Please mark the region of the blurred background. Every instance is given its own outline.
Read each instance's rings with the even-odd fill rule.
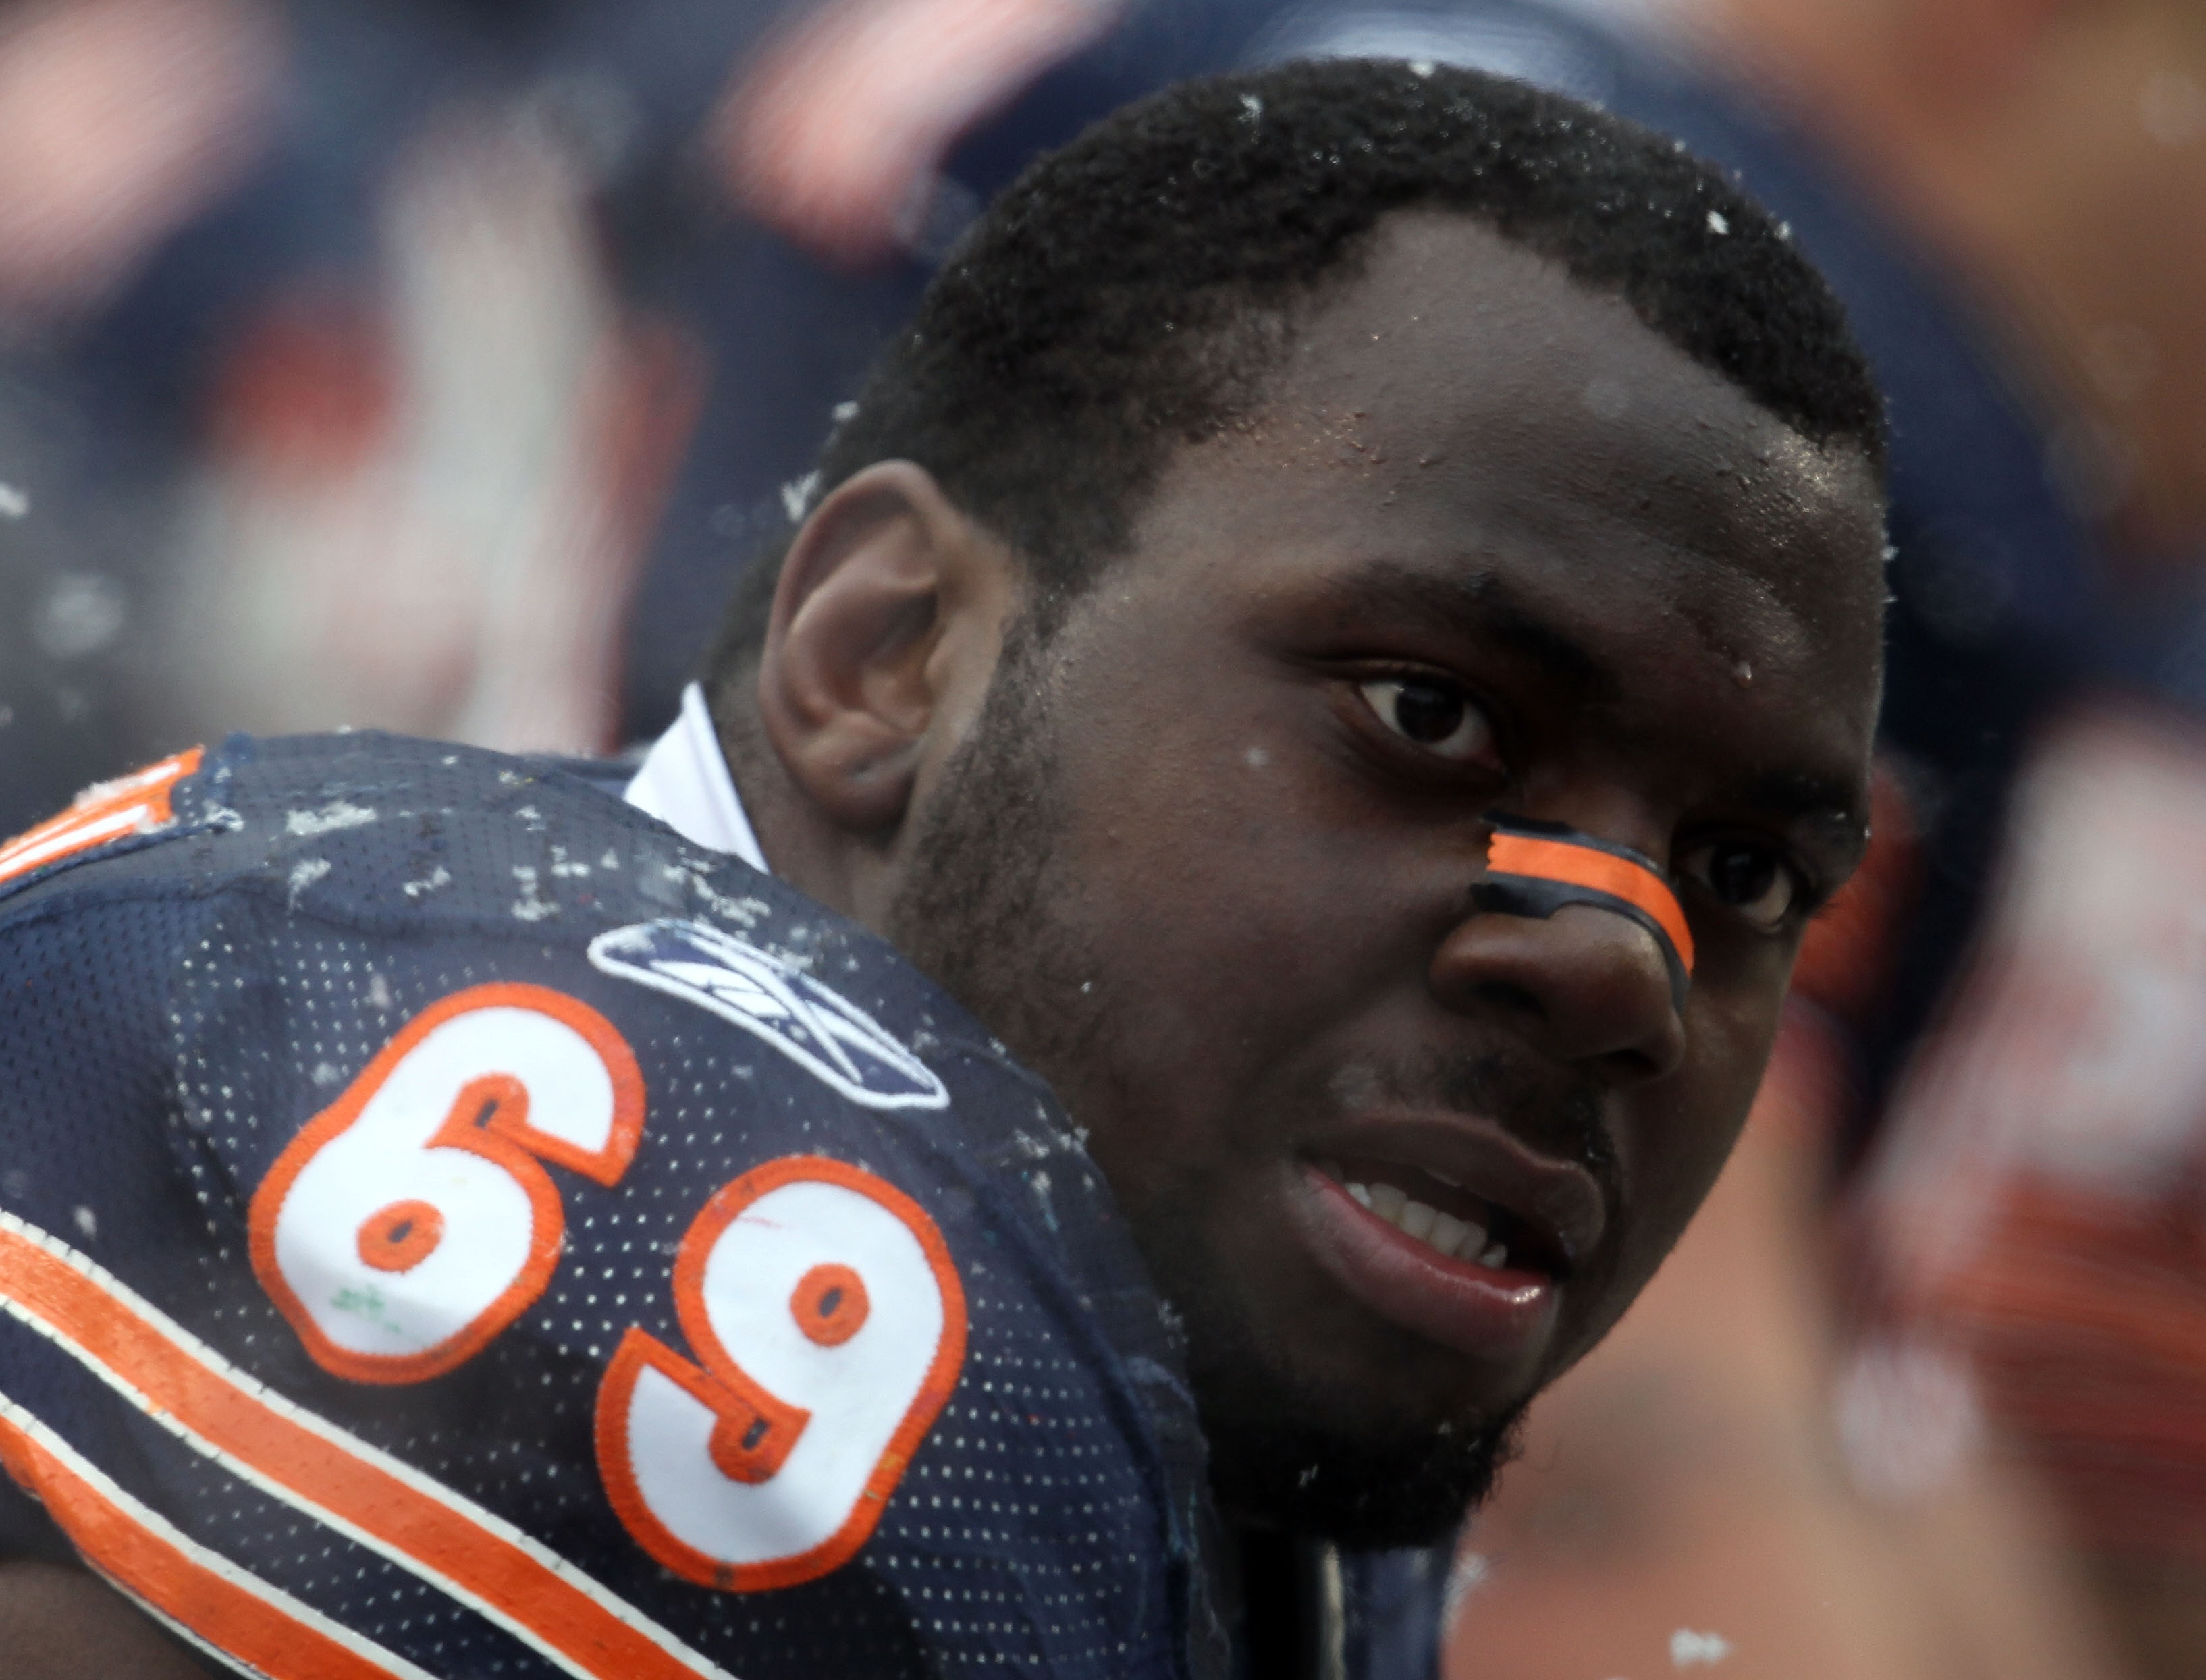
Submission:
[[[1890,391],[1894,430],[1892,666],[1872,867],[1811,938],[1779,1055],[1743,1147],[1706,1214],[1623,1329],[1536,1407],[1522,1463],[1468,1532],[1446,1584],[1448,1671],[1461,1680],[1630,1680],[1691,1668],[1812,1680],[2206,1676],[2206,5],[2194,0],[1523,0],[1386,4],[1121,0],[0,0],[0,834],[28,826],[87,783],[210,736],[371,724],[513,748],[614,751],[666,724],[745,558],[793,517],[818,441],[957,233],[1027,159],[1125,100],[1183,75],[1307,55],[1369,54],[1482,65],[1571,92],[1682,134],[1769,202],[1837,283]]]

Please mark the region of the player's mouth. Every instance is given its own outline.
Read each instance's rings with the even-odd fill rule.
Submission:
[[[1534,1154],[1498,1129],[1452,1118],[1358,1127],[1334,1149],[1296,1162],[1297,1179],[1286,1200],[1304,1244],[1322,1268],[1363,1305],[1403,1327],[1485,1362],[1515,1367],[1535,1358],[1553,1330],[1561,1289],[1599,1242],[1606,1212],[1598,1187],[1584,1168]]]

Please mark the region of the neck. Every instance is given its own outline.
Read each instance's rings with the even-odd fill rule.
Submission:
[[[755,664],[707,680],[707,689],[717,739],[772,874],[830,909],[856,920],[845,872],[835,867],[841,837],[805,798],[772,746],[760,719],[755,695],[758,672]]]

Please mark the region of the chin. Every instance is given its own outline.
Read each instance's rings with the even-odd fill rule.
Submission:
[[[1523,1405],[1495,1419],[1455,1419],[1416,1432],[1382,1435],[1329,1424],[1273,1384],[1260,1409],[1242,1404],[1243,1395],[1217,1395],[1218,1383],[1197,1377],[1196,1390],[1211,1446],[1213,1485],[1222,1510],[1237,1521],[1359,1550],[1433,1545],[1446,1540],[1489,1494],[1500,1469],[1514,1455]]]
[[[1428,1545],[1446,1540],[1490,1493],[1500,1469],[1513,1457],[1517,1427],[1529,1395],[1499,1406],[1465,1395],[1457,1404],[1436,1403],[1427,1381],[1408,1385],[1426,1391],[1426,1403],[1411,1403],[1390,1361],[1375,1356],[1371,1369],[1346,1382],[1339,1371],[1322,1375],[1296,1358],[1283,1338],[1262,1335],[1236,1291],[1220,1287],[1182,1224],[1180,1240],[1151,1260],[1188,1332],[1189,1375],[1209,1447],[1212,1483],[1222,1511],[1237,1522],[1360,1550]]]

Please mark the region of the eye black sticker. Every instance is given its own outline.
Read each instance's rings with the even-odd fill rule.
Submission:
[[[1488,813],[1493,830],[1486,876],[1473,887],[1473,902],[1482,910],[1544,920],[1565,905],[1583,904],[1619,914],[1645,929],[1654,938],[1666,964],[1673,1007],[1682,1014],[1691,978],[1695,947],[1684,914],[1666,878],[1649,858],[1628,848],[1603,842],[1564,825]]]

